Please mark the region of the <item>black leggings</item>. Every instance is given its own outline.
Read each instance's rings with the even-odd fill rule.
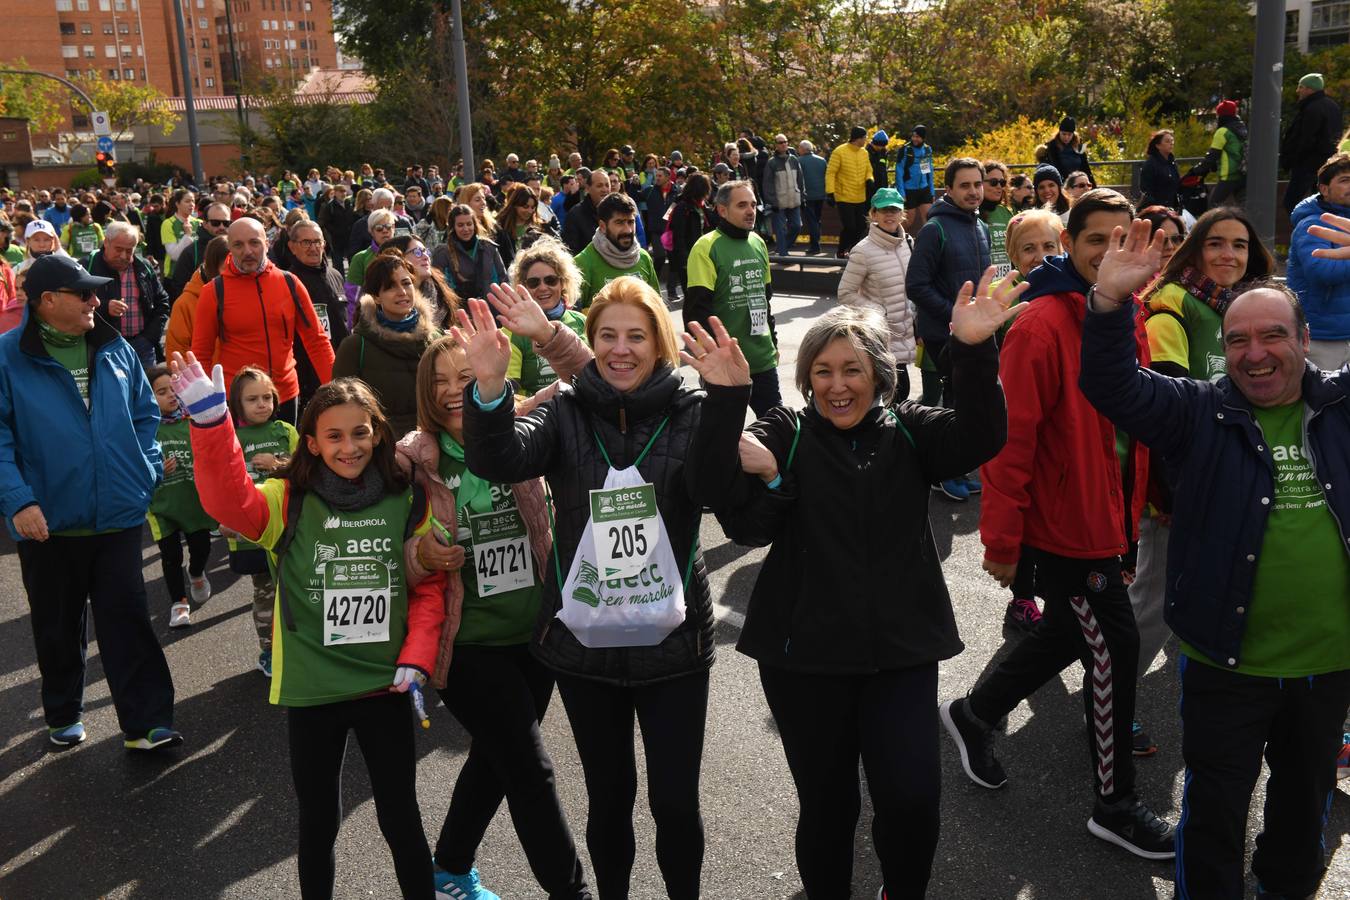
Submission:
[[[499,647],[457,645],[440,698],[473,739],[468,756],[459,773],[433,858],[442,870],[459,875],[469,872],[486,830],[505,797],[519,839],[537,881],[553,900],[589,897],[574,841],[556,790],[553,765],[542,740],[539,726],[549,704],[554,684],[552,673],[532,657],[526,644]]]
[[[181,599],[186,599],[187,594],[182,572],[183,566],[183,554],[181,540],[184,536],[181,531],[174,531],[157,542],[161,557],[161,565],[165,583],[171,603],[176,603]],[[206,569],[211,548],[211,536],[208,530],[187,533],[185,537],[189,551],[189,573],[192,578],[200,578]]]
[[[593,865],[598,896],[604,900],[628,900],[635,849],[633,815],[637,786],[633,730],[634,714],[642,733],[648,779],[648,797],[656,828],[656,856],[670,900],[697,899],[705,844],[699,801],[699,781],[708,699],[709,675],[707,670],[637,687],[624,687],[558,673],[557,683],[577,745],[584,772],[588,797],[587,845]]]
[[[434,890],[431,855],[427,845],[415,789],[416,765],[411,707],[407,694],[390,694],[310,707],[291,707],[287,713],[292,775],[298,804],[299,836],[298,873],[303,900],[329,900],[333,895],[335,868],[334,846],[342,819],[341,774],[349,730],[354,731],[368,770],[379,826],[390,848],[402,897],[433,900]]]
[[[862,761],[874,810],[872,826],[873,843],[881,866],[888,900],[925,897],[939,834],[940,768],[937,705],[938,665],[932,664],[865,675],[804,674],[760,665],[760,678],[781,739],[798,794],[800,810],[796,830],[796,858],[807,898],[818,900],[849,897],[854,857],[854,837],[861,807],[857,762]]]

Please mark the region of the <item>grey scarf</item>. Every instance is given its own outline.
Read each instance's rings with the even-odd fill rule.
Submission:
[[[591,243],[604,261],[614,268],[622,270],[630,270],[637,266],[640,254],[640,248],[635,238],[628,251],[621,251],[605,234],[602,228],[597,227]]]
[[[333,509],[343,512],[354,512],[371,506],[383,498],[385,491],[383,477],[375,466],[368,466],[359,480],[353,481],[337,475],[326,465],[320,464],[317,468],[317,477],[311,489]]]

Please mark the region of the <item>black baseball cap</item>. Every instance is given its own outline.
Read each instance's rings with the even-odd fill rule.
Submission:
[[[112,281],[111,278],[90,275],[73,257],[57,254],[53,254],[37,258],[26,272],[24,288],[30,302],[36,302],[44,293],[64,290],[81,292],[94,290]]]

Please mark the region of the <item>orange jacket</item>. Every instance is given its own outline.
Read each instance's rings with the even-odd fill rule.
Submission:
[[[26,303],[26,296],[22,295],[17,288],[14,270],[5,260],[0,259],[0,334],[16,327],[21,323]]]
[[[171,358],[174,351],[185,354],[192,349],[193,330],[196,308],[203,285],[200,267],[197,268],[185,286],[182,293],[174,302],[165,334],[165,349],[166,357]],[[219,361],[219,342],[210,361],[212,365]],[[203,358],[202,363],[209,370],[211,366]]]
[[[192,349],[199,359],[211,357],[219,340],[219,362],[223,368],[227,387],[241,368],[252,365],[267,371],[275,383],[280,401],[285,402],[299,396],[299,387],[293,345],[297,332],[321,383],[331,382],[334,353],[332,346],[317,318],[308,292],[301,281],[267,261],[259,272],[245,274],[238,271],[232,257],[228,257],[221,271],[224,288],[224,323],[217,319],[218,298],[214,284],[205,285],[198,298],[193,325]],[[295,289],[294,300],[286,279],[291,279]]]

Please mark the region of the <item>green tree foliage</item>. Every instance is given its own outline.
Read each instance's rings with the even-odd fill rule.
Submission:
[[[578,148],[589,161],[620,143],[704,153],[746,127],[767,135],[779,130],[829,145],[843,138],[854,123],[906,134],[915,123],[927,124],[933,142],[952,147],[1017,118],[1052,120],[1067,109],[1084,122],[1134,119],[1144,114],[1176,119],[1212,105],[1214,97],[1244,97],[1249,91],[1254,24],[1245,0],[938,0],[668,0],[657,8],[624,0],[486,0],[464,6],[475,147],[494,157],[509,150],[540,158]],[[400,126],[379,135],[375,150],[400,160],[444,146],[445,162],[458,142],[448,0],[345,0],[336,19],[344,49],[361,58],[381,88],[381,121],[398,118]]]

